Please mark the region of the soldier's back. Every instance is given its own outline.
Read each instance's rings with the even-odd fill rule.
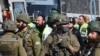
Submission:
[[[27,56],[25,55],[26,53],[24,49],[24,53],[23,50],[20,44],[21,44],[18,39],[17,36],[12,33],[8,33],[4,34],[2,37],[1,35],[0,42],[0,55],[3,56],[20,56],[24,55]],[[22,51],[23,53],[21,53],[20,49],[22,49]]]

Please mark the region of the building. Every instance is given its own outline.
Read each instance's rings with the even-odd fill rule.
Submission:
[[[35,14],[35,16],[39,13],[45,15],[47,17],[48,17],[48,13],[49,15],[51,9],[53,8],[58,9],[59,12],[63,14],[65,14],[70,17],[78,16],[78,15],[82,14],[95,15],[99,15],[100,13],[100,5],[99,7],[100,3],[100,0],[73,0],[75,1],[71,0],[0,0],[0,19],[1,17],[0,22],[3,22],[2,15],[2,10],[6,8],[8,8],[10,11],[11,15],[11,19],[14,20],[18,14],[24,12],[28,14],[29,14],[30,17],[34,17]]]
[[[80,15],[81,14],[85,14],[89,15],[90,18],[91,16],[91,20],[94,20],[94,17],[100,14],[99,11],[100,13],[100,5],[99,7],[100,3],[100,0],[73,0],[75,1],[71,0],[60,0],[61,2],[60,1],[61,7],[60,5],[61,11],[61,13],[63,13],[70,17],[75,17],[76,15],[76,17]]]

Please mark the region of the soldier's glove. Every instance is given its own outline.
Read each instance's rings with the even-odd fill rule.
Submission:
[[[61,44],[62,47],[69,48],[70,44],[68,41],[62,41]]]

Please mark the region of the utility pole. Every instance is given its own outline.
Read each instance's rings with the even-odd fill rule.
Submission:
[[[99,4],[99,16],[100,14],[100,0],[98,0]]]
[[[96,17],[96,4],[95,0],[90,0],[90,15],[94,15],[95,17],[91,16],[91,19],[94,20],[95,20]],[[93,5],[93,6],[92,7],[92,5]]]
[[[62,14],[66,14],[66,10],[67,10],[66,7],[66,0],[60,0],[60,13]],[[65,10],[63,10],[64,8]]]
[[[58,1],[60,2],[60,12],[62,15],[62,0]]]

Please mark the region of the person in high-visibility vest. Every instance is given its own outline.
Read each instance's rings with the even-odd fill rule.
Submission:
[[[52,32],[52,28],[47,24],[46,25],[45,16],[43,15],[39,15],[36,19],[36,28],[39,32],[39,34],[38,34],[41,40],[41,43],[43,43],[51,32]]]
[[[79,29],[78,17],[73,17],[72,20],[74,24],[74,26],[73,27],[77,29]]]
[[[84,42],[87,43],[87,39],[88,37],[87,36],[88,32],[87,28],[88,30],[88,23],[86,23],[86,17],[84,15],[80,15],[79,18],[79,23],[80,25],[79,30],[81,34],[81,37],[83,37]]]

